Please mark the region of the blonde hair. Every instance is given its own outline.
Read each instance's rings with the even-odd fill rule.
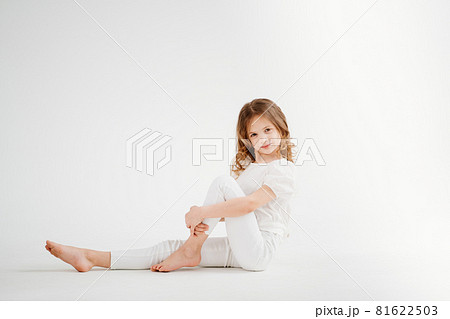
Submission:
[[[241,108],[238,118],[236,130],[237,143],[236,144],[236,155],[230,169],[231,175],[235,174],[237,178],[245,169],[249,163],[255,161],[254,150],[248,136],[248,127],[250,119],[255,115],[267,117],[277,129],[281,138],[281,142],[279,147],[277,150],[277,154],[293,163],[293,149],[295,146],[290,140],[290,134],[285,116],[280,107],[269,99],[263,98],[259,98],[247,103]]]

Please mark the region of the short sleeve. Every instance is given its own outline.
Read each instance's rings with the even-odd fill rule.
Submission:
[[[277,161],[272,163],[269,163],[266,174],[263,180],[263,184],[269,186],[275,194],[276,198],[283,197],[288,197],[295,192],[295,166],[292,162],[285,160],[287,161],[281,162]]]

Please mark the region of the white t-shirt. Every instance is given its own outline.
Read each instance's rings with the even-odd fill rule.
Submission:
[[[257,190],[265,184],[270,187],[277,197],[264,205],[258,208],[254,211],[260,230],[273,232],[279,234],[283,237],[289,237],[289,223],[291,211],[290,203],[290,199],[295,190],[295,164],[284,158],[267,163],[248,163],[245,169],[236,180],[246,195],[250,194]],[[234,171],[231,175],[236,178]]]

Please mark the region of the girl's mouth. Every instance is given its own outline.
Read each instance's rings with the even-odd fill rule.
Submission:
[[[269,144],[261,147],[265,149],[267,148],[271,145]]]

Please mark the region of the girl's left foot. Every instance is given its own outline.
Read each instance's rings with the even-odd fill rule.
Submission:
[[[201,247],[197,249],[189,247],[181,247],[167,258],[167,259],[160,263],[152,266],[151,269],[153,271],[167,272],[172,271],[178,269],[182,267],[195,267],[200,263],[201,259]]]
[[[47,240],[45,248],[53,255],[58,258],[71,265],[80,272],[84,272],[88,271],[93,268],[94,265],[93,262],[88,259],[88,251],[85,249],[69,246],[67,246],[53,242]]]

